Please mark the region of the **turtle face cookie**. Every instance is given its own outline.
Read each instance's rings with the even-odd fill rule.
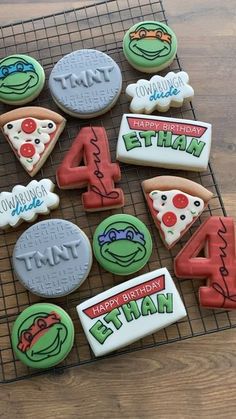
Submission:
[[[102,267],[108,271],[118,275],[128,275],[141,269],[147,262],[151,256],[152,248],[152,241],[150,233],[144,224],[137,218],[133,216],[125,214],[117,214],[109,217],[99,224],[94,234],[93,243],[93,248],[96,259],[100,263]]]
[[[28,103],[37,97],[41,91],[44,85],[45,79],[44,71],[38,61],[31,57],[26,55],[12,55],[5,58],[0,61],[0,101],[13,105],[20,105]]]
[[[122,86],[122,78],[120,69],[114,60],[109,56],[99,51],[91,49],[83,49],[71,53],[63,57],[54,67],[50,75],[49,82],[49,87],[53,98],[57,105],[65,112],[72,116],[80,118],[92,118],[105,113],[114,106],[120,94]]]
[[[140,22],[132,26],[126,33],[123,40],[123,51],[126,58],[132,67],[140,71],[147,73],[152,73],[157,72],[169,66],[174,59],[177,51],[177,41],[175,33],[168,26],[163,23],[154,21],[143,21],[145,22]]]
[[[11,192],[0,192],[0,228],[6,229],[9,226],[14,227],[18,226],[22,221],[32,222],[37,218],[38,214],[48,214],[52,210],[58,207],[59,203],[59,196],[53,192],[55,186],[50,179],[43,179],[39,181],[33,180],[26,186],[20,185],[16,185]]]
[[[83,231],[77,226],[69,221],[57,219],[42,221],[32,226],[21,235],[16,244],[13,253],[13,268],[20,282],[30,291],[42,297],[50,298],[54,298],[66,295],[72,292],[80,286],[88,276],[92,263],[92,252],[89,240]]]
[[[183,103],[192,99],[194,95],[194,90],[189,84],[189,77],[187,73],[183,71],[177,72],[179,73],[170,72],[164,77],[157,75],[153,76],[150,80],[141,79],[136,83],[128,85],[126,91],[127,96],[131,99],[130,108],[131,112],[133,112],[149,114],[156,110],[160,112],[164,112],[168,111],[170,107],[181,107]]]
[[[39,107],[26,107],[13,110],[0,116],[0,126],[6,139],[13,150],[16,156],[24,168],[30,176],[34,176],[42,166],[53,149],[60,135],[64,128],[66,121],[62,116],[50,110]]]
[[[69,353],[72,348],[74,339],[74,327],[71,319],[67,313],[61,308],[54,304],[40,303],[31,306],[24,310],[17,318],[14,324],[12,334],[12,343],[13,349],[17,357],[26,365],[33,368],[49,368],[61,362]]]

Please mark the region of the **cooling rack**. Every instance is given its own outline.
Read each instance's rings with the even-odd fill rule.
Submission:
[[[120,210],[86,214],[83,210],[81,202],[81,190],[65,191],[60,190],[60,207],[51,213],[50,217],[67,219],[81,227],[91,240],[94,230],[100,221],[110,215],[121,211],[137,216],[147,225],[153,238],[154,248],[149,262],[139,274],[165,266],[173,276],[187,310],[187,317],[173,325],[116,352],[112,356],[150,347],[157,346],[192,337],[222,330],[236,326],[236,314],[218,310],[207,310],[199,307],[197,293],[202,281],[176,281],[173,272],[173,259],[190,236],[204,219],[210,215],[225,215],[224,207],[211,166],[202,174],[141,167],[121,164],[122,178],[119,186],[123,188],[125,195],[125,207]],[[116,106],[107,114],[88,123],[105,126],[109,140],[111,153],[114,162],[118,131],[122,115],[128,112],[128,102],[124,93],[126,85],[140,78],[140,73],[130,67],[122,52],[122,41],[125,31],[138,20],[155,20],[167,22],[162,2],[158,0],[107,0],[85,7],[1,27],[0,32],[1,41],[0,50],[0,57],[16,53],[23,53],[31,55],[41,62],[45,70],[47,81],[53,65],[64,55],[80,48],[95,48],[108,54],[121,66],[123,77],[123,90]],[[150,177],[166,174],[175,174],[186,177],[200,183],[213,192],[214,196],[210,204],[201,217],[179,243],[170,252],[163,246],[145,203],[140,186],[141,181]],[[0,382],[11,382],[46,372],[29,369],[16,359],[12,351],[10,337],[12,326],[18,314],[31,304],[40,301],[40,298],[28,292],[18,281],[13,274],[11,262],[12,250],[17,239],[28,226],[25,222],[19,228],[0,233]],[[105,271],[94,261],[90,276],[77,291],[64,298],[51,301],[60,305],[67,310],[74,322],[76,334],[74,348],[63,363],[51,370],[56,373],[73,366],[88,363],[96,360],[90,349],[77,316],[75,307],[80,302],[119,283],[123,279]],[[9,190],[16,184],[28,184],[30,180],[27,174],[15,158],[2,135],[0,141],[1,152],[0,157],[0,191]],[[87,124],[77,119],[67,117],[67,126],[54,150],[36,179],[47,177],[55,182],[55,171],[80,128]],[[191,103],[180,108],[166,114],[178,118],[196,119],[195,111]],[[46,82],[45,88],[33,104],[58,111],[50,96]],[[170,66],[173,71],[180,71],[181,67],[178,56]],[[6,105],[0,105],[0,112],[6,112],[11,108]]]

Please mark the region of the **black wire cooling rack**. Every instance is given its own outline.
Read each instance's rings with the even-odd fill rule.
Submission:
[[[81,190],[67,191],[58,191],[60,198],[60,207],[51,213],[50,217],[67,219],[79,225],[91,239],[96,226],[100,221],[113,213],[121,211],[138,216],[148,227],[153,237],[154,249],[149,262],[139,274],[165,266],[173,276],[173,259],[203,219],[211,215],[225,215],[224,208],[211,166],[202,174],[132,166],[121,164],[122,178],[120,184],[125,194],[125,206],[122,210],[110,211],[89,214],[84,212],[81,203]],[[124,93],[126,85],[140,78],[140,73],[132,69],[124,57],[122,50],[122,41],[125,31],[136,22],[142,20],[155,20],[167,22],[162,2],[158,0],[107,0],[81,8],[71,10],[61,13],[4,26],[0,30],[1,41],[0,50],[0,57],[16,53],[24,53],[35,57],[44,67],[47,79],[53,66],[63,55],[82,48],[94,48],[109,54],[120,65],[123,75],[123,90],[118,102],[112,110],[101,118],[96,118],[88,123],[102,125],[106,128],[109,140],[112,157],[114,162],[118,131],[122,115],[128,112],[128,102]],[[145,179],[167,173],[186,177],[200,183],[213,192],[215,196],[201,217],[179,243],[170,252],[164,248],[145,203],[141,190],[140,183]],[[12,326],[18,314],[31,304],[40,301],[40,298],[26,291],[13,274],[11,263],[12,250],[17,239],[28,226],[25,222],[19,228],[0,233],[0,382],[9,382],[43,373],[28,368],[15,358],[12,350],[10,337]],[[200,281],[178,281],[174,278],[187,310],[187,317],[173,325],[112,354],[110,356],[168,343],[229,328],[236,326],[236,315],[232,312],[199,308],[197,294]],[[95,361],[79,322],[75,307],[80,302],[119,283],[123,279],[105,271],[94,261],[89,277],[79,290],[64,298],[51,301],[66,309],[74,321],[76,334],[73,350],[63,363],[52,370],[56,372],[70,367]],[[28,184],[30,180],[27,174],[15,158],[2,135],[0,141],[0,191],[9,190],[16,184]],[[85,124],[77,119],[67,117],[67,127],[51,155],[36,178],[48,177],[54,181],[56,168],[69,148],[79,129]],[[50,96],[46,82],[45,88],[33,104],[58,111]],[[178,118],[197,119],[191,103],[180,108],[166,114]],[[173,72],[182,69],[177,57],[171,66]],[[7,112],[10,108],[5,105],[0,105],[0,112]]]

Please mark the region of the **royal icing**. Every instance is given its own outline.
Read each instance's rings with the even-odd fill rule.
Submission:
[[[59,204],[59,196],[53,192],[55,186],[50,179],[43,179],[39,181],[33,180],[26,186],[16,185],[11,192],[0,192],[0,228],[5,228],[9,226],[15,227],[23,221],[31,222],[34,221],[38,214],[48,214],[50,210],[56,208]]]
[[[40,160],[40,156],[42,155],[51,139],[51,134],[55,133],[57,128],[55,123],[50,120],[41,120],[34,118],[26,118],[12,121],[11,121],[4,125],[3,130],[4,134],[8,137],[9,141],[12,146],[17,152],[18,157],[20,161],[24,168],[28,171],[32,171],[37,162]]]
[[[209,158],[211,146],[211,124],[197,121],[163,117],[129,114],[125,114],[122,119],[117,146],[117,159],[122,162],[141,165],[185,170],[200,171],[206,170]]]
[[[72,348],[74,340],[74,328],[72,320],[66,312],[60,307],[56,305],[48,303],[38,303],[27,307],[17,318],[14,324],[12,332],[12,346],[17,358],[21,360],[26,366],[34,368],[49,368],[61,362],[68,354]]]
[[[91,127],[82,128],[62,162],[57,171],[57,183],[60,188],[70,189],[87,187],[88,191],[82,194],[82,200],[85,211],[105,210],[111,208],[122,207],[124,204],[124,198],[123,191],[119,188],[115,188],[114,183],[121,178],[119,163],[111,163],[108,141],[105,129],[102,127]],[[83,160],[85,166],[81,164]]]
[[[174,60],[177,50],[177,41],[176,36],[170,27],[161,22],[153,21],[143,21],[145,22],[140,22],[132,26],[125,34],[123,42],[123,48],[124,54],[128,61],[134,68],[147,73],[152,73],[165,68]]]
[[[88,238],[82,230],[76,225],[68,221],[61,219],[50,219],[34,224],[23,233],[17,241],[13,251],[13,267],[16,274],[21,283],[30,291],[42,297],[49,298],[64,296],[72,292],[80,286],[87,277],[90,271],[92,263],[92,253],[90,243]]]
[[[153,207],[157,212],[156,218],[160,223],[160,228],[164,235],[164,239],[168,246],[170,246],[178,240],[185,229],[193,222],[194,218],[198,217],[203,210],[205,205],[203,200],[201,198],[184,193],[178,190],[162,191],[154,190],[149,195],[153,203]]]
[[[230,217],[212,216],[203,223],[188,241],[180,252],[176,257],[174,263],[174,268],[176,276],[180,278],[200,279],[207,278],[206,285],[199,288],[199,301],[201,306],[211,308],[236,309],[236,260],[235,237],[235,230],[233,218]],[[198,255],[203,251],[204,257]]]
[[[149,114],[156,110],[163,112],[167,111],[171,106],[178,107],[182,106],[184,100],[190,100],[194,95],[194,89],[188,84],[189,80],[189,75],[185,72],[181,71],[177,73],[170,72],[164,77],[157,75],[153,76],[149,81],[142,79],[136,83],[128,85],[126,89],[126,93],[131,100],[130,108],[131,112],[144,113]]]
[[[96,356],[101,356],[130,344],[175,322],[186,316],[186,311],[182,301],[171,277],[166,268],[162,268],[142,275],[120,284],[92,298],[77,306],[77,311],[81,322],[90,345],[93,351]]]
[[[126,275],[134,273],[141,269],[146,264],[150,257],[152,252],[152,241],[151,236],[145,224],[135,217],[128,214],[117,214],[109,217],[102,221],[98,226],[94,234],[93,241],[93,248],[95,257],[104,269],[118,275]]]

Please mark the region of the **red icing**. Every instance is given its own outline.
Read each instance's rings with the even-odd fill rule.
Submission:
[[[235,235],[234,222],[231,217],[226,217],[212,216],[203,223],[187,243],[175,259],[174,267],[176,276],[182,278],[207,278],[207,285],[199,288],[199,300],[201,305],[205,307],[214,308],[236,309],[236,264],[235,241]],[[203,248],[205,257],[197,257]]]
[[[61,319],[59,315],[55,312],[50,312],[47,316],[43,317],[39,317],[35,319],[32,325],[26,330],[25,330],[21,333],[17,347],[20,351],[25,352],[30,348],[37,342],[39,338],[47,332],[49,328],[55,324],[60,323]]]
[[[21,128],[25,133],[30,134],[34,132],[37,128],[37,124],[34,119],[30,118],[26,118],[23,122],[22,121]]]
[[[103,210],[114,207],[120,207],[124,205],[124,198],[122,190],[114,187],[114,182],[120,180],[121,175],[118,163],[111,163],[108,141],[105,129],[102,127],[85,127],[80,130],[71,147],[57,171],[57,182],[59,187],[70,189],[88,187],[88,191],[82,194],[82,201],[85,210],[90,211]],[[83,159],[85,166],[80,166]]]
[[[176,224],[177,220],[177,218],[174,212],[170,211],[165,213],[164,213],[162,217],[162,222],[168,227],[174,226]]]
[[[189,201],[186,195],[179,193],[180,194],[176,194],[173,198],[173,203],[176,208],[182,209],[187,207],[189,202]]]
[[[23,143],[20,148],[19,152],[20,156],[22,156],[26,158],[30,158],[33,157],[36,152],[36,150],[33,144],[31,143]]]

